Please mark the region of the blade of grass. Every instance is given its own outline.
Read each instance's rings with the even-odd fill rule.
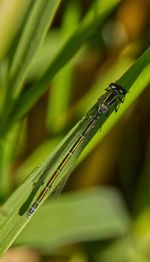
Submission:
[[[61,46],[61,44],[59,30],[55,29],[51,29],[47,34],[44,40],[44,41],[37,51],[36,56],[34,56],[28,71],[26,78],[27,83],[30,82],[38,81],[38,79],[42,76],[49,66],[49,65],[54,58]],[[51,49],[51,53],[50,51]],[[42,64],[42,68],[41,66]]]
[[[35,247],[43,251],[46,251],[62,247],[60,246],[79,241],[90,241],[99,239],[103,239],[122,236],[128,232],[129,228],[129,218],[125,210],[124,204],[122,203],[120,195],[111,188],[94,188],[92,189],[75,193],[66,194],[55,201],[55,200],[48,201],[39,211],[25,229],[16,240],[14,244],[27,244],[35,248]],[[61,218],[61,224],[60,221],[60,216]]]
[[[27,21],[23,29],[22,30],[22,34],[14,55],[10,69],[9,77],[10,79],[9,83],[11,83],[11,96],[14,97],[18,96],[21,90],[20,90],[28,68],[37,50],[45,36],[48,29],[52,21],[58,6],[61,0],[37,0],[33,4],[27,19]]]
[[[11,169],[11,165],[14,157],[14,149],[16,149],[16,144],[18,133],[18,124],[16,127],[16,124],[12,130],[11,128],[11,131],[7,136],[5,140],[0,140],[0,199],[2,200],[6,199],[6,195],[7,197],[10,192],[11,186],[11,175],[10,177]]]
[[[25,215],[31,203],[35,199],[37,195],[43,188],[45,183],[47,183],[50,178],[57,169],[60,164],[76,140],[84,129],[91,121],[91,116],[97,111],[98,105],[98,101],[91,109],[83,118],[71,131],[58,146],[52,156],[48,156],[46,160],[38,167],[14,193],[8,200],[1,209],[0,218],[0,236],[1,234],[0,243],[0,254],[4,253],[22,229],[29,220],[29,218]],[[86,145],[91,139],[105,120],[105,113],[97,122],[97,123],[93,129],[89,131],[89,135],[78,147],[72,156],[65,165],[60,175],[56,179],[51,188],[49,192],[51,194],[65,178],[70,174],[71,170],[74,166],[76,160]]]
[[[90,9],[86,16],[83,20],[79,27],[74,34],[73,34],[62,48],[45,73],[39,81],[23,94],[16,100],[15,105],[9,120],[5,125],[3,123],[3,129],[2,133],[6,133],[7,129],[17,120],[21,118],[32,106],[37,100],[40,96],[48,87],[48,85],[52,79],[56,74],[76,53],[80,48],[93,34],[111,11],[121,0],[101,0],[96,1]]]
[[[69,102],[70,102],[72,86],[71,86],[73,70],[73,63],[68,63],[57,75],[54,79],[50,94],[48,110],[47,117],[47,123],[48,129],[55,133],[55,132],[59,132],[61,128],[63,128],[64,121],[63,120],[62,115],[67,113]],[[68,5],[66,12],[64,16],[61,30],[60,35],[61,42],[63,42],[63,39],[67,39],[71,35],[72,35],[76,28],[78,23],[79,19],[80,12],[79,11],[78,2],[70,2]]]

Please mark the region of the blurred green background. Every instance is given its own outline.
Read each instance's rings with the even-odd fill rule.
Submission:
[[[64,188],[61,196],[55,200],[48,200],[38,213],[21,234],[14,244],[1,261],[25,261],[84,262],[88,261],[117,262],[150,261],[150,163],[149,159],[150,153],[150,94],[149,81],[146,82],[147,87],[134,103],[112,129],[101,141],[91,142],[85,153],[82,154],[75,169]],[[150,42],[150,0],[125,0],[116,2],[111,10],[93,34],[89,37],[76,54],[57,74],[49,84],[49,87],[21,120],[12,128],[7,137],[0,138],[0,197],[2,205],[5,201],[35,167],[54,149],[57,144],[83,115],[97,99],[108,84],[117,80],[136,60],[146,49]],[[83,18],[92,5],[93,0],[69,1],[61,1],[50,28],[32,60],[23,85],[23,92],[28,89],[44,75],[51,61],[63,45],[80,25]],[[31,0],[0,0],[0,108],[3,108],[8,66],[15,45],[26,19],[27,13],[31,7]],[[111,1],[107,1],[102,5],[111,5]]]

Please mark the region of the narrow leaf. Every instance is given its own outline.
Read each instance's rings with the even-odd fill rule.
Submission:
[[[25,181],[14,193],[8,200],[4,205],[1,210],[0,217],[0,252],[1,254],[6,251],[16,237],[28,221],[30,220],[31,216],[29,217],[30,212],[32,204],[35,203],[37,196],[43,192],[47,186],[45,187],[49,181],[52,181],[51,186],[49,186],[49,190],[45,196],[41,198],[40,204],[42,204],[48,196],[48,194],[51,194],[62,182],[68,178],[68,176],[73,168],[77,159],[87,144],[103,124],[106,119],[106,112],[102,114],[98,119],[97,115],[99,108],[99,100],[68,134],[56,149],[52,156],[48,156],[46,160],[38,167],[31,174]],[[97,118],[95,122],[95,117]]]
[[[17,96],[20,92],[22,84],[26,74],[27,70],[28,69],[33,57],[35,54],[45,35],[51,23],[57,8],[60,2],[60,0],[38,0],[33,2],[31,9],[28,15],[27,21],[24,25],[24,27],[22,30],[22,34],[18,43],[15,54],[14,55],[12,63],[10,67],[10,73],[9,75],[10,81],[8,82],[12,84],[10,86],[11,90],[11,95],[13,98]]]

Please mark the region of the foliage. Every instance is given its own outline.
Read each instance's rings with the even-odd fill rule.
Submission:
[[[27,0],[21,8],[19,3],[11,9],[14,17],[20,9],[19,25],[14,26],[14,32],[9,32],[5,41],[3,37],[3,29],[0,37],[1,41],[0,52],[0,147],[0,194],[2,206],[0,210],[0,254],[3,255],[13,242],[17,245],[25,244],[38,250],[42,253],[47,253],[67,244],[78,242],[91,243],[85,247],[86,255],[94,261],[111,261],[111,257],[117,262],[122,262],[122,256],[128,261],[148,261],[150,255],[147,249],[149,241],[146,237],[149,232],[149,127],[143,128],[149,115],[149,92],[147,87],[150,81],[150,47],[145,48],[144,43],[132,57],[125,49],[132,50],[132,45],[122,44],[118,52],[119,38],[115,49],[115,41],[111,34],[116,30],[113,24],[117,10],[121,5],[119,0],[95,0],[84,10],[81,4],[77,1],[69,1],[65,4],[59,0],[41,0],[33,1]],[[49,199],[46,204],[42,205],[31,221],[25,214],[35,200],[64,158],[68,151],[83,131],[85,127],[95,113],[98,105],[97,99],[104,93],[107,86],[116,81],[128,91],[125,100],[116,113],[113,106],[106,115],[101,117],[87,138],[79,146],[75,153],[52,185],[50,195],[56,194],[64,185],[77,161],[81,178],[75,178],[77,182],[75,189],[79,189],[92,181],[92,175],[97,172],[96,182],[100,173],[102,180],[110,173],[114,177],[113,163],[117,163],[119,177],[114,187],[110,187],[110,180],[107,181],[107,187],[102,186],[81,192],[67,193],[56,201]],[[85,71],[84,81],[75,75],[75,69],[79,70],[85,58],[85,63],[83,67]],[[105,145],[103,152],[94,155],[98,147],[102,148],[110,135],[111,139],[109,146]],[[6,23],[10,24],[5,17],[3,7],[0,11],[1,17]],[[96,252],[91,249],[93,242],[97,248]],[[64,10],[63,15],[59,17],[60,8]],[[88,162],[92,161],[92,154],[94,160],[90,167]],[[120,183],[119,194],[116,187]],[[137,100],[145,102],[138,105]],[[145,131],[140,137],[142,127]],[[114,54],[115,59],[112,64],[113,57],[111,50]],[[74,174],[71,181],[74,186]],[[98,183],[89,183],[90,187]],[[5,0],[1,4],[5,6]],[[134,176],[139,177],[137,181]],[[141,147],[138,146],[141,141]]]

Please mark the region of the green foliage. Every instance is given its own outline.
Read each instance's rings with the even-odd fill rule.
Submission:
[[[14,105],[10,116],[9,117],[9,121],[7,118],[7,124],[3,123],[3,127],[5,134],[11,124],[22,117],[33,105],[45,90],[52,79],[55,75],[73,56],[96,30],[100,25],[114,6],[116,4],[120,1],[116,0],[107,0],[109,4],[107,5],[104,4],[104,1],[96,1],[90,9],[88,13],[83,20],[79,27],[68,40],[61,49],[44,74],[39,81],[24,93],[16,100]],[[29,52],[29,60],[33,53],[34,49],[31,50],[31,56]],[[21,75],[26,71],[23,69],[23,73]],[[28,60],[25,66],[27,66]],[[28,58],[27,53],[25,53]],[[16,77],[18,80],[18,75]],[[30,51],[29,48],[28,52]],[[45,29],[44,32],[45,34]],[[29,46],[24,46],[27,47]]]
[[[20,94],[25,76],[30,65],[31,61],[43,39],[45,35],[52,20],[59,3],[60,3],[60,0],[56,1],[43,1],[39,0],[32,3],[30,7],[26,18],[27,20],[22,27],[21,34],[19,40],[15,46],[12,56],[12,62],[10,58],[10,61],[7,86],[8,86],[9,92],[6,93],[4,108],[2,112],[3,117],[5,121],[1,123],[4,127],[6,121],[8,121],[8,116],[12,109],[12,104],[14,103],[14,99]]]
[[[43,179],[47,181],[47,177],[52,176],[53,172],[57,169],[61,160],[65,154],[82,131],[86,125],[88,120],[90,122],[90,116],[93,114],[97,107],[96,104],[77,126],[74,128],[60,145],[54,153],[53,156],[48,158],[38,169],[34,171],[31,175],[19,188],[13,195],[6,203],[3,207],[1,213],[1,235],[3,235],[1,246],[2,250],[5,250],[7,246],[9,246],[14,238],[20,231],[28,221],[28,219],[25,214],[30,205],[33,198],[37,193],[43,183]],[[134,80],[139,76],[139,69],[137,75],[135,72],[133,77],[133,68],[136,73],[138,67],[142,72],[149,60],[147,56],[149,49],[123,76],[120,80],[125,79],[127,84],[128,74],[129,76],[129,83],[126,89],[128,89],[133,81],[130,74],[130,69]],[[74,155],[71,159],[66,165],[64,170],[61,175],[55,182],[50,192],[50,194],[54,190],[63,179],[71,170],[77,157],[83,149],[88,141],[85,141],[84,144],[79,147]],[[89,141],[95,133],[106,119],[106,118],[101,117],[97,125],[94,130],[88,138]],[[22,214],[20,215],[19,211],[21,207],[21,203],[26,203],[27,207],[23,205],[24,210]],[[116,122],[116,117],[112,114],[111,119],[112,117]],[[148,74],[149,70],[146,70],[146,77]],[[110,128],[108,124],[107,133]],[[111,126],[114,120],[112,119]],[[122,105],[125,106],[126,102]],[[144,60],[143,57],[147,57]],[[143,88],[146,86],[144,84]],[[9,231],[7,230],[9,226]]]
[[[12,44],[10,39],[10,50],[0,62],[0,92],[1,96],[0,103],[0,195],[3,205],[0,210],[0,254],[3,255],[16,239],[15,245],[25,244],[40,249],[43,253],[71,242],[82,241],[92,241],[115,238],[120,239],[105,251],[98,253],[98,259],[109,262],[111,257],[116,261],[120,262],[122,253],[128,261],[146,261],[148,251],[143,248],[143,242],[139,248],[134,247],[133,235],[138,242],[137,232],[144,220],[149,227],[148,218],[143,217],[143,209],[146,214],[149,207],[149,193],[147,188],[146,197],[144,193],[149,184],[149,143],[148,145],[144,165],[142,171],[142,177],[136,192],[136,211],[139,215],[134,232],[129,231],[132,225],[130,217],[125,207],[124,202],[114,188],[106,187],[80,193],[67,194],[56,201],[50,200],[39,209],[29,224],[30,219],[26,215],[28,210],[45,187],[45,185],[57,170],[74,144],[90,122],[92,117],[97,111],[98,104],[97,100],[104,92],[109,83],[115,81],[128,91],[123,104],[119,104],[119,109],[117,114],[112,106],[107,115],[103,114],[89,134],[78,146],[75,152],[65,165],[61,172],[56,178],[48,194],[53,195],[63,187],[76,163],[81,163],[102,140],[125,114],[137,100],[150,82],[150,47],[141,54],[138,59],[121,58],[102,76],[98,84],[89,89],[76,104],[74,111],[77,119],[82,116],[81,120],[67,133],[70,128],[66,120],[70,114],[70,105],[72,101],[73,93],[72,89],[74,66],[86,53],[101,33],[101,29],[105,24],[115,8],[118,6],[119,0],[94,0],[86,13],[82,18],[79,2],[69,0],[59,28],[50,29],[56,12],[61,2],[60,0],[37,0],[26,3],[24,19],[18,30]],[[10,178],[13,173],[25,140],[26,120],[22,126],[22,120],[29,112],[47,89],[52,85],[48,99],[47,111],[45,119],[47,136],[45,141],[21,163],[15,172],[15,177],[12,184]],[[101,38],[98,44],[102,48],[103,42]],[[47,199],[46,194],[40,205]],[[27,225],[26,229],[20,234],[21,230]],[[18,187],[15,191],[14,189],[15,182]],[[67,135],[62,140],[64,133]],[[129,255],[132,250],[133,256]]]

